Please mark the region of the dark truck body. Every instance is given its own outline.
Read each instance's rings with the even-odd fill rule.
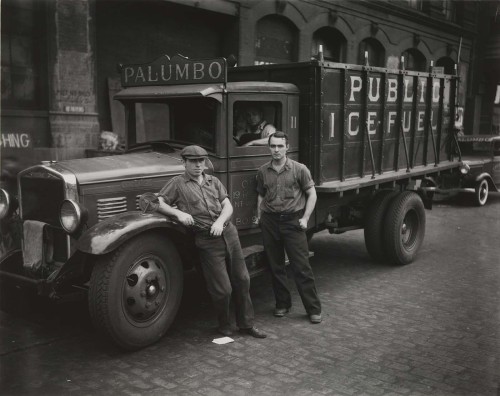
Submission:
[[[229,81],[268,81],[293,83],[300,90],[299,125],[299,160],[308,166],[316,183],[319,199],[316,208],[314,221],[317,228],[329,228],[336,233],[347,227],[363,226],[363,219],[358,217],[350,222],[343,219],[344,226],[335,226],[335,222],[324,222],[329,216],[328,209],[338,210],[344,201],[352,201],[352,195],[372,194],[375,190],[398,185],[404,187],[415,182],[440,179],[442,172],[452,171],[459,166],[453,129],[457,78],[452,76],[333,63],[314,62],[229,69]]]
[[[4,211],[24,232],[24,246],[2,258],[0,276],[11,281],[27,281],[37,285],[40,294],[62,299],[82,291],[88,296],[90,313],[94,324],[119,345],[128,349],[136,349],[156,341],[166,332],[174,318],[182,295],[182,271],[196,266],[198,259],[191,231],[171,219],[148,210],[150,202],[143,193],[157,193],[170,178],[184,172],[179,152],[187,144],[200,144],[209,152],[208,170],[226,185],[234,208],[233,221],[238,229],[250,271],[259,272],[262,262],[260,230],[253,222],[257,201],[255,176],[259,167],[270,160],[268,147],[238,147],[231,137],[245,104],[258,103],[265,108],[267,120],[290,135],[289,157],[308,165],[316,184],[318,201],[307,231],[310,236],[325,228],[334,234],[364,227],[367,250],[374,259],[406,264],[414,260],[422,242],[425,228],[424,206],[431,207],[433,193],[425,188],[430,181],[457,172],[460,164],[453,154],[455,141],[453,133],[455,77],[313,61],[305,63],[234,68],[228,70],[224,59],[192,60],[178,56],[171,58],[163,57],[149,64],[129,65],[122,67],[122,90],[114,97],[124,105],[127,153],[120,155],[49,163],[28,168],[18,175],[19,217],[11,209]],[[2,191],[2,206],[15,199]]]

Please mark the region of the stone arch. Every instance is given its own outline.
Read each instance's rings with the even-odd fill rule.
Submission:
[[[369,65],[379,67],[385,67],[386,63],[386,49],[380,41],[373,37],[367,37],[360,41],[359,40],[358,49],[358,55],[357,64],[365,64],[363,52],[368,51],[369,53]]]
[[[358,42],[360,42],[365,39],[370,37],[375,39],[379,41],[386,50],[387,51],[396,44],[390,40],[390,38],[385,31],[380,25],[371,23],[373,24],[367,24],[360,29],[356,31],[356,38]]]
[[[256,22],[264,17],[271,15],[279,15],[290,20],[299,30],[303,29],[307,22],[306,18],[295,4],[291,2],[285,2],[283,8],[280,13],[277,7],[276,2],[268,1],[262,1],[255,7],[251,9],[254,19]]]
[[[276,14],[272,14],[263,17],[256,21],[255,50],[255,60],[261,63],[283,63],[294,62],[298,60],[298,42],[299,32],[295,25],[287,18]]]
[[[297,39],[298,41],[298,58],[300,61],[301,47],[301,30],[305,26],[307,21],[305,17],[294,3],[287,2],[279,9],[278,4],[273,1],[262,1],[249,8],[245,7],[240,7],[240,21],[239,34],[240,38],[239,49],[239,63],[242,65],[250,65],[254,63],[255,55],[256,28],[258,21],[267,16],[275,15],[289,20],[295,26],[298,31]]]
[[[304,61],[309,60],[313,51],[312,44],[313,46],[313,37],[314,33],[323,28],[331,28],[337,30],[346,40],[346,52],[343,58],[348,62],[350,58],[350,50],[352,47],[352,39],[354,31],[350,22],[342,15],[330,12],[324,12],[319,14],[314,18],[310,20],[306,26],[301,31],[300,59]]]
[[[405,70],[411,70],[424,72],[427,71],[428,60],[423,53],[416,48],[409,48],[401,53],[405,56]]]
[[[424,56],[428,60],[433,58],[432,52],[428,44],[421,38],[419,38],[417,43],[414,36],[410,36],[405,39],[401,40],[398,44],[395,49],[396,53],[400,56],[405,50],[412,48],[419,50]]]
[[[439,58],[434,62],[434,65],[440,67],[444,67],[444,73],[447,74],[454,74],[455,70],[455,60],[448,56],[444,56]]]
[[[433,52],[433,58],[430,59],[434,61],[435,64],[438,59],[442,58],[447,57],[451,59],[456,63],[457,61],[458,53],[458,49],[453,46],[449,44],[447,44],[440,47]]]
[[[336,29],[328,26],[319,29],[314,32],[312,37],[312,41],[311,55],[315,57],[318,53],[319,44],[323,44],[324,59],[328,61],[339,62],[346,62],[347,39],[341,32]]]

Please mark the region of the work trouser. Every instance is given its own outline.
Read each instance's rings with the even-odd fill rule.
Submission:
[[[243,255],[236,227],[230,222],[220,237],[210,236],[208,231],[197,233],[195,237],[195,243],[200,252],[201,264],[208,291],[212,299],[220,327],[228,326],[230,322],[230,307],[231,298],[233,294],[235,305],[237,326],[242,329],[253,327],[254,311],[249,292],[250,286],[250,279]]]
[[[300,227],[299,222],[302,212],[297,212],[290,214],[269,213],[263,212],[260,221],[265,252],[268,259],[272,275],[272,282],[276,303],[276,308],[291,308],[291,298],[285,265],[285,250],[288,257],[298,291],[306,311],[309,315],[321,313],[321,306],[316,289],[314,276],[309,261],[309,252],[306,232]]]

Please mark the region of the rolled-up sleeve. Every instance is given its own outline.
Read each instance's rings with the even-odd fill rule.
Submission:
[[[172,205],[176,203],[179,198],[179,189],[177,185],[177,180],[178,179],[174,178],[170,180],[165,184],[165,185],[160,191],[158,195],[161,196],[168,205]]]
[[[212,180],[214,184],[215,189],[217,192],[219,201],[221,204],[224,200],[224,199],[228,198],[228,194],[226,189],[222,183],[218,178],[212,178]]]
[[[299,169],[299,178],[302,190],[305,191],[309,189],[315,185],[314,181],[309,170],[306,166],[302,165]]]

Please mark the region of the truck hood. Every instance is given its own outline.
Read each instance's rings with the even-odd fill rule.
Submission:
[[[90,158],[69,160],[58,162],[56,167],[64,169],[74,174],[79,184],[81,185],[105,181],[129,180],[131,179],[169,175],[176,175],[184,172],[184,167],[178,152],[167,153],[154,152],[146,152]]]

